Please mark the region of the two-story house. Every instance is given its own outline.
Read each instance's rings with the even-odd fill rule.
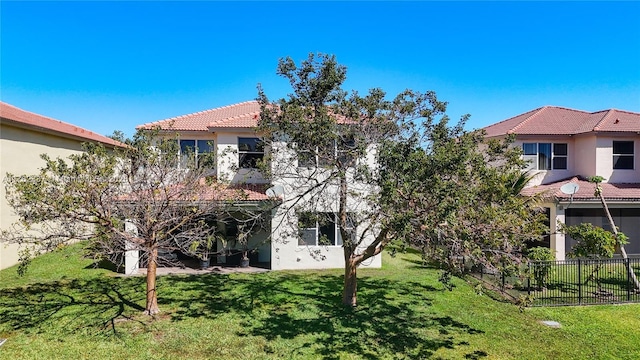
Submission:
[[[244,190],[249,194],[240,206],[246,211],[254,206],[257,211],[266,202],[276,197],[285,204],[306,187],[295,175],[298,170],[304,172],[309,170],[309,158],[298,159],[293,171],[281,172],[284,157],[290,156],[284,148],[279,152],[264,146],[260,137],[255,131],[260,115],[260,104],[256,101],[245,102],[140,125],[138,129],[158,129],[161,136],[176,137],[181,149],[187,150],[196,157],[200,154],[214,152],[217,166],[211,172],[219,181]],[[272,269],[315,269],[344,267],[344,257],[338,222],[331,215],[336,211],[334,202],[326,201],[324,209],[309,209],[328,216],[321,222],[315,217],[302,212],[293,215],[298,217],[291,222],[282,211],[282,207],[273,207],[266,228],[249,235],[249,247],[258,249],[258,262],[267,264]],[[225,221],[220,224],[230,241],[217,244],[217,251],[235,247],[233,240],[238,230]],[[268,151],[272,153],[271,178],[265,178],[256,167],[256,163],[264,158]],[[381,267],[381,256],[376,256],[361,266]],[[221,264],[234,263],[229,257],[223,254],[214,260]],[[326,198],[331,199],[331,189],[326,189]]]
[[[602,185],[602,190],[615,223],[629,238],[630,243],[625,247],[628,254],[640,254],[640,126],[640,113],[610,109],[592,113],[559,107],[545,106],[483,128],[488,138],[503,138],[510,134],[516,134],[515,146],[522,147],[524,159],[529,161],[528,172],[535,175],[522,195],[543,193],[550,221],[550,234],[548,246],[556,252],[556,258],[563,260],[575,242],[558,231],[558,223],[571,225],[588,222],[606,229],[611,229],[599,199],[595,194],[595,184],[588,182],[587,177],[601,176],[605,179]],[[570,182],[579,185],[574,193],[575,186],[562,187]]]

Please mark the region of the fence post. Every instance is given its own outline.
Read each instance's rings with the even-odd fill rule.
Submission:
[[[630,301],[631,295],[631,291],[632,287],[631,283],[630,274],[628,270],[629,269],[631,269],[630,263],[630,259],[629,258],[625,258],[624,260],[623,258],[625,265],[625,269],[628,271],[625,271],[627,278],[627,301]]]
[[[528,295],[531,295],[531,273],[532,275],[531,268],[531,261],[528,261],[528,268],[527,285],[527,291]]]
[[[581,264],[582,260],[580,259],[578,259],[578,298],[580,306],[582,303],[582,290],[581,271]]]

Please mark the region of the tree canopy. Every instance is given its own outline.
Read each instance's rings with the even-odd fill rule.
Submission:
[[[303,211],[332,212],[337,216],[345,262],[343,305],[356,306],[357,267],[396,240],[424,250],[426,256],[439,262],[449,270],[459,269],[459,258],[463,256],[489,265],[505,267],[519,259],[524,241],[537,238],[542,231],[542,220],[535,212],[535,202],[520,197],[523,164],[518,150],[498,141],[485,142],[482,132],[469,132],[464,129],[466,116],[452,127],[446,114],[446,103],[439,100],[433,90],[423,93],[407,90],[390,99],[382,89],[373,89],[363,96],[354,91],[348,92],[342,89],[347,69],[338,63],[333,55],[312,54],[298,65],[290,58],[280,59],[277,73],[289,80],[293,91],[288,97],[271,102],[260,87],[259,98],[262,108],[258,129],[271,152],[266,171],[276,181],[284,179],[290,188],[289,199],[280,206],[285,224],[304,225],[300,220]],[[312,246],[311,251],[321,251]]]
[[[431,121],[427,117],[419,123],[408,124],[410,136],[386,143],[379,158],[381,169],[381,201],[388,214],[385,221],[405,243],[422,249],[426,259],[437,262],[447,271],[458,273],[462,271],[463,260],[469,263],[503,271],[514,270],[523,258],[523,248],[528,241],[539,239],[547,230],[536,198],[523,198],[519,193],[529,180],[524,172],[519,148],[510,147],[510,141],[486,140],[482,131],[468,131],[464,130],[465,116],[454,126],[449,126],[447,117],[443,116],[437,122]]]
[[[120,148],[110,149],[91,143],[84,144],[84,152],[70,156],[66,159],[52,159],[42,154],[45,164],[37,175],[8,175],[6,181],[7,199],[21,221],[2,233],[2,241],[23,244],[23,264],[28,263],[29,257],[71,241],[87,240],[89,252],[97,259],[107,259],[118,265],[122,264],[126,250],[140,251],[142,262],[147,263],[147,288],[146,313],[152,315],[159,311],[155,283],[157,265],[172,260],[158,255],[175,251],[201,257],[208,256],[212,246],[205,246],[216,241],[216,220],[229,215],[232,204],[245,196],[241,190],[232,190],[210,178],[213,160],[201,157],[197,161],[192,154],[181,152],[174,138],[161,136],[155,131],[138,131],[132,139],[119,138],[127,145]]]

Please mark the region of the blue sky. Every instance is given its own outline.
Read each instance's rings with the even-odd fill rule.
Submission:
[[[613,108],[640,112],[640,2],[225,2],[0,2],[0,99],[12,105],[108,135],[117,129],[131,135],[135,125],[254,99],[259,82],[272,100],[290,93],[288,82],[274,74],[278,59],[287,55],[300,62],[311,52],[333,53],[348,69],[346,89],[362,92],[378,86],[391,96],[407,88],[419,91],[435,90],[440,98],[449,102],[449,115],[455,119],[468,112],[472,116],[467,128],[478,128],[547,104],[591,111]]]

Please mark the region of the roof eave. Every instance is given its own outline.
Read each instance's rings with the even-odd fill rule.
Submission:
[[[81,142],[89,142],[98,143],[102,144],[111,148],[123,148],[127,147],[127,145],[116,140],[109,141],[105,141],[96,139],[92,139],[62,131],[60,131],[37,125],[14,120],[9,118],[4,117],[0,117],[0,123],[5,123],[10,126],[23,129],[32,130],[42,133],[53,135],[64,138],[74,140]]]

